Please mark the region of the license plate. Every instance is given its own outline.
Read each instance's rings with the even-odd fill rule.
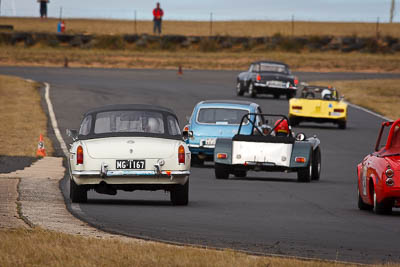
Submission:
[[[204,145],[215,145],[216,141],[216,139],[214,138],[209,138],[201,140],[203,146]]]
[[[334,116],[341,116],[342,114],[343,113],[335,112],[331,112],[331,114],[329,115]]]
[[[145,169],[145,160],[117,160],[116,163],[116,169]]]
[[[267,81],[266,84],[267,86],[277,88],[286,88],[286,83],[279,81]]]

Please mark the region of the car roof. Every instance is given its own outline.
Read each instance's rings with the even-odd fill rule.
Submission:
[[[119,104],[117,105],[110,105],[99,107],[92,109],[91,109],[84,114],[84,116],[91,114],[102,112],[112,111],[129,110],[147,110],[163,112],[167,112],[172,114],[176,116],[175,112],[172,110],[168,108],[160,106],[144,104]]]
[[[286,64],[282,62],[276,61],[260,60],[261,61],[257,61],[250,63],[253,64],[266,63],[277,64],[282,65],[288,68],[290,67]]]
[[[233,107],[241,107],[246,106],[246,107],[250,106],[254,108],[258,106],[258,104],[249,101],[231,100],[206,100],[198,103],[197,106],[210,106]]]

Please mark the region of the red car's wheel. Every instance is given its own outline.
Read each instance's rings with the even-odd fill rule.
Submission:
[[[373,194],[374,200],[373,198],[374,204],[373,209],[376,214],[390,214],[392,210],[392,207],[388,201],[383,200],[382,202],[378,202],[375,190],[374,191],[374,196]]]
[[[358,203],[358,208],[361,210],[372,210],[373,208],[373,206],[366,204],[362,199],[359,191],[359,187],[357,186]]]

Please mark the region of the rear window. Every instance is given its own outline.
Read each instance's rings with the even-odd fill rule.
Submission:
[[[164,134],[165,130],[164,127],[163,116],[161,113],[150,111],[131,111],[114,111],[98,113],[96,117],[94,131],[95,134],[112,133],[124,132],[141,133],[147,133]]]
[[[289,73],[288,69],[283,65],[278,64],[266,63],[261,63],[260,66],[260,71],[263,72],[275,72],[287,74]]]
[[[223,124],[227,125],[234,124],[240,124],[241,120],[243,116],[249,113],[249,110],[243,109],[221,108],[201,108],[198,113],[197,120],[198,123],[211,124]]]

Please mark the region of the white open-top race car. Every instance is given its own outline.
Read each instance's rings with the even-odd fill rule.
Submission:
[[[166,108],[147,105],[116,105],[98,108],[88,111],[84,116],[79,130],[67,130],[67,134],[74,139],[70,149],[69,163],[70,175],[70,197],[72,202],[87,202],[87,191],[92,189],[99,193],[114,195],[120,190],[128,191],[141,190],[163,190],[170,191],[171,202],[175,205],[187,205],[189,196],[190,152],[182,137],[177,117],[174,112]]]

